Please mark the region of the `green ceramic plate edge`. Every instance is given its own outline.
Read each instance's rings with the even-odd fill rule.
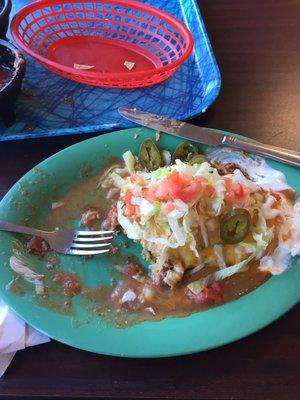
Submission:
[[[36,305],[28,298],[19,297],[5,290],[5,286],[13,277],[7,265],[12,238],[11,234],[0,232],[0,296],[15,312],[29,324],[54,339],[74,347],[101,354],[128,357],[163,357],[181,355],[203,351],[230,343],[251,334],[273,322],[300,301],[300,264],[299,259],[294,259],[291,268],[280,276],[274,276],[257,289],[237,300],[218,307],[183,318],[168,318],[159,322],[146,322],[124,329],[120,329],[109,326],[103,326],[96,320],[76,328],[72,327],[71,317],[61,315]],[[6,218],[14,222],[22,222],[24,209],[30,210],[29,197],[32,204],[42,205],[41,201],[51,203],[51,198],[47,198],[47,185],[42,187],[33,183],[39,182],[40,177],[45,175],[50,182],[60,181],[62,190],[67,189],[69,184],[78,179],[78,167],[82,167],[88,163],[101,167],[105,161],[106,155],[119,156],[129,148],[136,153],[141,142],[146,137],[155,138],[155,132],[146,128],[133,128],[103,135],[81,142],[63,150],[44,161],[24,176],[13,186],[0,203],[0,218]],[[289,184],[296,190],[300,192],[299,170],[276,162],[269,162],[272,166],[282,171],[287,176]],[[160,148],[173,150],[182,139],[163,134],[158,144]],[[29,191],[29,196],[21,196],[20,188]]]

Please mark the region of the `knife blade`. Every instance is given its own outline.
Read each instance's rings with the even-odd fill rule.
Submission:
[[[211,146],[217,146],[222,144],[223,136],[218,133],[215,133],[212,129],[199,127],[185,122],[179,121],[143,111],[134,108],[120,107],[119,112],[122,116],[140,125],[148,127],[159,131],[186,138],[193,141],[202,143]]]
[[[184,122],[140,110],[136,108],[129,108],[124,106],[119,108],[119,113],[127,119],[137,124],[176,136],[188,139],[192,141],[215,147],[218,146],[228,146],[237,149],[255,153],[296,167],[300,167],[300,152],[290,150],[254,141],[246,140],[238,138],[229,134],[224,134],[223,132],[216,129],[201,127]]]

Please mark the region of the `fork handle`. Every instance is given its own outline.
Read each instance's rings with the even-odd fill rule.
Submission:
[[[0,231],[6,231],[19,233],[28,234],[34,236],[38,236],[46,239],[48,234],[44,231],[37,229],[19,225],[1,220],[0,221]]]

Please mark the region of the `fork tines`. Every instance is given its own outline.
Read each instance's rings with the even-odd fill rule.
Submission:
[[[73,238],[73,242],[70,247],[69,254],[76,255],[94,255],[109,252],[111,244],[111,240],[113,236],[114,231],[77,231]]]

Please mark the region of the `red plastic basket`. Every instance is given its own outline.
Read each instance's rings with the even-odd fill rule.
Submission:
[[[142,87],[156,84],[170,77],[184,60],[190,55],[193,47],[193,39],[190,33],[182,23],[173,17],[155,8],[134,1],[120,0],[116,1],[106,0],[97,1],[59,0],[39,0],[25,7],[17,13],[13,19],[11,26],[12,35],[18,46],[53,72],[66,78],[94,86],[124,88],[131,88]],[[83,70],[74,68],[75,63],[81,66],[89,66],[90,70]],[[123,64],[129,65],[130,70]]]

